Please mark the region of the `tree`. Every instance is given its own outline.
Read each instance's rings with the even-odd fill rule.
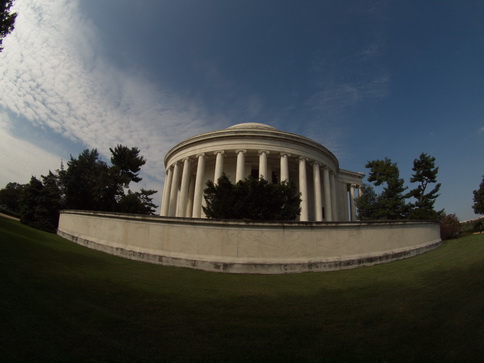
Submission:
[[[4,208],[12,212],[19,213],[20,211],[20,202],[22,194],[25,186],[15,182],[11,182],[6,185],[6,187],[0,190],[0,207]]]
[[[9,33],[13,31],[17,13],[10,13],[10,9],[14,2],[14,0],[0,0],[0,53],[3,49],[2,44],[4,39]]]
[[[208,218],[233,219],[266,220],[295,220],[300,213],[300,196],[294,184],[290,183],[273,184],[262,178],[258,179],[253,177],[246,178],[244,181],[240,181],[235,185],[231,183],[227,176],[224,174],[218,180],[216,184],[211,181],[207,181],[207,187],[204,191],[204,196],[207,205],[203,209]]]
[[[154,214],[156,207],[157,207],[152,201],[151,195],[155,194],[158,191],[154,190],[149,190],[141,189],[140,192],[136,192],[132,193],[129,189],[126,194],[121,197],[117,205],[117,211],[124,213],[147,214]]]
[[[407,189],[404,185],[404,181],[399,176],[399,170],[396,163],[392,163],[388,157],[383,160],[376,160],[368,162],[365,167],[371,169],[367,180],[376,186],[385,185],[381,194],[377,197],[374,214],[375,219],[388,219],[390,220],[403,219],[407,217],[408,207],[405,202],[405,197],[402,193]]]
[[[139,172],[146,161],[143,157],[139,155],[140,150],[136,147],[129,148],[129,147],[118,144],[114,149],[110,148],[112,154],[111,161],[112,165],[111,169],[112,175],[117,177],[118,181],[122,183],[124,187],[128,187],[131,181],[138,182],[142,180],[138,175]]]
[[[65,195],[65,208],[70,209],[92,210],[115,211],[116,200],[116,196],[122,193],[122,188],[116,181],[111,178],[107,164],[99,159],[99,155],[96,149],[91,150],[85,149],[77,158],[71,157],[67,164],[67,169],[59,172]]]
[[[99,155],[96,149],[90,150],[86,149],[76,159],[72,157],[67,163],[67,169],[59,171],[65,195],[65,208],[100,211],[112,211],[134,213],[152,214],[156,207],[150,198],[156,191],[143,189],[139,192],[133,193],[128,190],[128,195],[125,194],[124,188],[128,188],[131,182],[138,182],[143,179],[137,174],[146,161],[139,153],[139,149],[135,147],[130,148],[122,145],[118,145],[113,149],[109,148],[112,154],[111,161],[112,165],[108,166],[104,161],[100,160]]]
[[[360,191],[360,196],[355,200],[355,204],[357,208],[359,220],[373,220],[378,219],[378,197],[374,190],[372,186],[367,184],[362,184]]]
[[[439,195],[438,192],[440,188],[441,184],[437,183],[430,191],[426,191],[430,184],[436,183],[439,168],[435,166],[435,158],[422,152],[419,158],[414,160],[412,169],[414,172],[410,181],[412,183],[418,183],[417,187],[409,192],[406,196],[408,198],[415,198],[416,202],[410,205],[409,218],[413,219],[428,220],[437,220],[442,211],[438,212],[434,210],[434,204],[436,199]]]
[[[61,191],[59,184],[59,180],[57,175],[49,171],[48,176],[42,176],[42,181],[32,176],[29,183],[25,186],[21,201],[21,222],[33,227],[50,232],[55,232],[58,225],[59,212],[63,205]]]
[[[475,213],[478,214],[484,214],[484,175],[483,178],[480,184],[479,189],[473,191],[474,196],[473,201],[474,201],[473,208]]]
[[[441,215],[440,226],[441,236],[442,240],[445,240],[455,238],[458,236],[461,230],[461,226],[460,222],[458,218],[455,214],[447,214],[443,212]]]

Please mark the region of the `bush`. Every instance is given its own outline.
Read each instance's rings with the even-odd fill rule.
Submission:
[[[295,220],[300,213],[300,195],[293,183],[272,184],[262,178],[258,179],[253,177],[246,178],[244,181],[240,181],[235,184],[231,183],[227,176],[224,174],[218,180],[216,184],[211,181],[206,182],[207,187],[204,191],[204,196],[207,206],[202,208],[208,218],[229,219],[266,220],[264,221],[277,220]]]
[[[459,236],[462,227],[458,218],[455,214],[449,214],[443,213],[440,222],[440,228],[441,236],[442,240],[445,240],[455,238]]]

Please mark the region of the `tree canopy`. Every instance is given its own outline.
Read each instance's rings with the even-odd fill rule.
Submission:
[[[231,183],[227,176],[223,174],[216,183],[208,180],[204,195],[206,205],[203,209],[208,218],[231,219],[266,220],[295,220],[300,213],[300,196],[294,184],[290,183],[272,184],[263,178],[259,178],[250,177],[235,184]]]
[[[15,213],[20,213],[20,200],[24,189],[24,185],[14,182],[9,182],[4,189],[0,189],[0,207]]]
[[[473,191],[474,196],[473,199],[474,202],[473,207],[475,213],[478,214],[484,214],[484,175],[483,178],[478,189]]]
[[[410,180],[411,183],[416,183],[416,187],[405,194],[404,192],[409,188],[404,186],[404,181],[399,175],[398,165],[389,159],[369,161],[365,167],[370,169],[367,180],[377,187],[384,186],[382,191],[379,195],[374,190],[372,185],[363,184],[360,197],[356,199],[356,204],[358,211],[358,215],[361,220],[398,219],[438,220],[442,211],[435,211],[434,206],[441,184],[437,182],[438,167],[435,166],[435,158],[427,154],[423,153],[413,163],[413,174]],[[414,198],[414,202],[406,203],[407,198]]]
[[[410,180],[411,183],[418,183],[417,187],[413,189],[407,194],[407,198],[415,198],[417,202],[410,204],[409,219],[432,220],[437,220],[442,211],[438,212],[434,210],[434,205],[437,197],[439,196],[438,191],[440,190],[441,184],[437,183],[437,176],[439,168],[435,166],[435,158],[422,152],[419,158],[414,160],[413,167],[414,174]],[[429,192],[427,189],[431,184],[435,184]]]
[[[138,182],[142,180],[138,173],[146,161],[139,153],[138,148],[117,145],[114,149],[110,149],[112,156],[110,165],[101,160],[96,149],[87,149],[80,153],[77,158],[71,156],[66,168],[61,164],[61,169],[43,176],[39,179],[32,177],[28,184],[9,183],[6,188],[0,190],[0,205],[12,211],[20,212],[22,222],[36,228],[54,232],[57,227],[60,209],[73,209],[130,213],[147,214],[153,214],[157,206],[152,201],[152,196],[156,191],[142,189],[136,192],[124,189],[129,187],[131,182]]]
[[[0,53],[3,49],[2,44],[4,39],[14,28],[15,21],[18,14],[10,11],[11,8],[15,0],[0,0]]]
[[[404,181],[400,178],[397,164],[392,162],[388,157],[383,160],[376,160],[368,162],[365,167],[371,169],[367,180],[377,186],[384,185],[382,193],[374,198],[372,195],[373,203],[370,207],[370,210],[362,211],[362,215],[369,219],[386,219],[393,220],[406,218],[408,211],[408,207],[405,202],[405,197],[402,193],[407,189],[404,185]],[[362,201],[357,201],[357,207],[363,209]],[[369,202],[368,197],[363,197],[363,201]]]

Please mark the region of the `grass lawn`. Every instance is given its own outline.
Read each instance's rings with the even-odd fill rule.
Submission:
[[[213,360],[232,361],[254,360],[321,361],[347,360],[396,361],[480,361],[484,360],[484,233],[446,242],[442,247],[422,255],[398,262],[346,271],[287,275],[232,275],[153,265],[127,260],[84,248],[53,235],[29,228],[15,221],[0,217],[0,361],[22,360],[65,361]]]

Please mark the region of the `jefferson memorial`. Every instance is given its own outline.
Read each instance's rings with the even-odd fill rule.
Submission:
[[[293,182],[301,194],[301,208],[300,221],[356,221],[356,213],[354,201],[365,174],[340,169],[337,158],[327,148],[308,138],[279,130],[268,125],[257,123],[241,123],[220,131],[214,131],[191,137],[172,148],[165,157],[166,174],[160,216],[196,218],[205,218],[202,207],[204,202],[203,191],[208,180],[216,182],[223,172],[235,183],[249,176],[260,177],[272,183]]]
[[[340,169],[338,161],[330,151],[315,141],[259,123],[242,123],[220,130],[194,136],[173,147],[164,158],[166,173],[160,216],[72,210],[61,211],[57,233],[64,238],[87,247],[131,259],[165,265],[229,273],[279,274],[339,270],[371,265],[407,258],[438,247],[441,243],[439,224],[419,221],[357,221],[354,200],[361,186],[363,174]],[[249,176],[262,177],[271,183],[294,182],[301,195],[301,213],[298,221],[261,221],[208,219],[203,214],[203,191],[208,180],[216,181],[224,172],[234,183]]]

